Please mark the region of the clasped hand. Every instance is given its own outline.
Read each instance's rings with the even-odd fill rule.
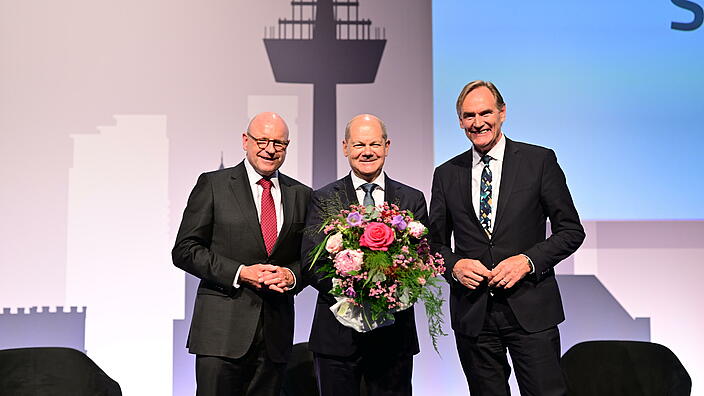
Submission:
[[[255,264],[244,266],[240,272],[239,282],[245,283],[257,289],[265,288],[282,293],[289,290],[294,283],[294,277],[292,271],[286,268],[269,264]]]
[[[453,269],[453,274],[456,280],[469,289],[476,289],[483,281],[488,280],[488,287],[497,288],[509,289],[513,286],[530,272],[531,268],[527,258],[522,255],[517,255],[508,258],[502,261],[494,268],[490,271],[479,260],[467,259],[462,259],[457,262]]]

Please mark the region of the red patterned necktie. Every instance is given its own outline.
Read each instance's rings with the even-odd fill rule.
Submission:
[[[263,178],[257,182],[263,189],[261,200],[261,217],[260,222],[261,230],[268,256],[270,255],[277,238],[277,225],[276,210],[272,194],[271,193],[272,181]]]

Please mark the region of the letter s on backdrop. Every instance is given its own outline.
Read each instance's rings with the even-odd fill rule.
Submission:
[[[671,29],[687,31],[695,30],[701,26],[704,19],[704,11],[700,5],[691,1],[685,0],[671,0],[673,4],[679,7],[690,11],[694,14],[694,18],[691,22],[687,23],[679,22],[671,22]]]

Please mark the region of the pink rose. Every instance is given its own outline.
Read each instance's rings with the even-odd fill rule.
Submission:
[[[416,238],[421,238],[425,232],[426,228],[423,224],[417,221],[410,221],[412,222],[408,223],[407,228],[406,228],[410,235]]]
[[[373,222],[367,225],[363,234],[360,239],[360,246],[364,246],[369,248],[372,250],[388,251],[388,247],[394,240],[394,232],[392,228],[382,223]]]
[[[360,250],[354,250],[346,249],[336,254],[334,260],[334,265],[336,269],[340,274],[344,276],[348,276],[350,272],[362,270],[361,269],[363,261],[363,252]]]
[[[329,237],[326,243],[326,249],[329,253],[333,254],[337,253],[341,251],[343,246],[343,239],[342,234],[338,232],[334,234]]]

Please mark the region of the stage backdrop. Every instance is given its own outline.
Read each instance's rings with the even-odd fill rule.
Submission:
[[[314,34],[309,23],[317,18],[314,6],[293,6],[286,0],[209,0],[176,2],[164,0],[92,1],[87,0],[29,1],[0,0],[0,178],[3,182],[0,209],[4,216],[0,226],[0,306],[9,308],[0,312],[0,348],[28,345],[69,345],[84,351],[122,386],[125,395],[192,395],[194,363],[184,349],[192,305],[193,280],[171,264],[170,252],[189,192],[200,173],[235,165],[244,158],[240,139],[252,114],[265,110],[280,112],[289,123],[292,142],[282,171],[317,188],[347,173],[349,167],[340,152],[345,123],[357,113],[372,112],[387,122],[393,151],[386,170],[390,176],[429,191],[433,166],[431,3],[427,0],[368,1],[335,7],[336,28]],[[298,300],[299,311],[296,341],[307,340],[315,296],[308,290]]]
[[[507,136],[555,148],[588,232],[584,247],[557,267],[568,320],[561,326],[563,349],[587,339],[628,339],[657,341],[673,349],[693,377],[695,395],[704,362],[697,338],[704,330],[695,302],[704,244],[702,161],[698,153],[704,134],[695,118],[703,108],[704,30],[695,27],[696,14],[666,1],[645,5],[632,1],[608,2],[601,0],[582,4],[473,1],[371,0],[335,7],[336,29],[324,32],[330,40],[314,40],[315,7],[282,0],[129,1],[43,0],[27,2],[0,0],[0,175],[3,182],[0,269],[0,349],[36,345],[70,346],[84,351],[121,385],[125,395],[193,395],[193,359],[184,349],[196,280],[172,266],[169,253],[190,190],[200,172],[236,165],[243,157],[240,137],[250,116],[265,109],[281,113],[289,122],[292,142],[283,171],[316,188],[346,173],[348,166],[339,149],[346,121],[360,112],[372,112],[387,122],[392,145],[386,169],[390,176],[425,191],[428,200],[433,167],[469,147],[453,113],[456,95],[465,83],[478,78],[495,81],[508,103]],[[451,335],[440,340],[440,357],[431,350],[422,309],[417,312],[423,352],[415,358],[414,390],[420,395],[467,393]],[[297,298],[296,342],[307,341],[315,295],[308,289]]]
[[[459,128],[455,108],[456,97],[464,83],[476,79],[491,80],[499,87],[507,103],[507,119],[503,128],[509,138],[554,148],[587,231],[587,239],[579,251],[556,268],[568,318],[561,327],[564,351],[577,341],[585,339],[648,339],[666,345],[677,354],[693,378],[693,395],[704,394],[704,351],[699,340],[704,324],[698,308],[700,281],[704,276],[704,188],[702,150],[704,146],[704,128],[700,118],[704,107],[704,30],[701,26],[704,2],[608,0],[570,2],[551,0],[538,2],[474,0],[433,1],[433,25],[435,160],[436,166],[468,148],[466,138]]]

